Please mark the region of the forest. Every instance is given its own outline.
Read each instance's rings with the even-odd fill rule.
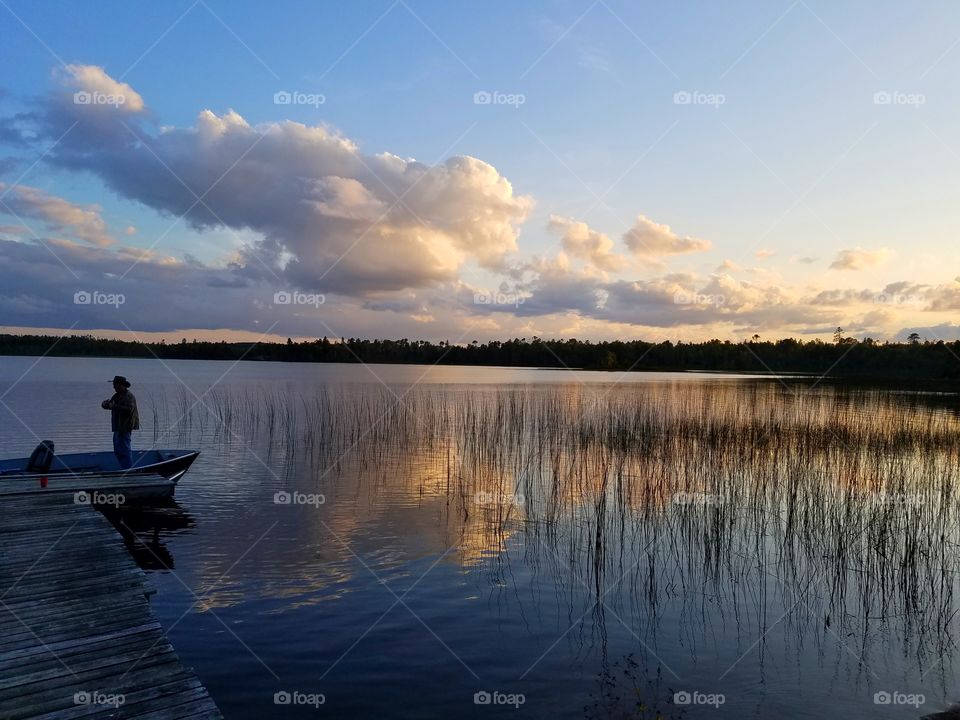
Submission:
[[[833,343],[816,340],[805,342],[791,338],[769,341],[754,340],[739,342],[712,340],[698,343],[646,342],[642,340],[590,341],[567,339],[516,338],[511,340],[456,344],[418,340],[375,340],[348,338],[276,342],[231,342],[193,341],[144,343],[87,336],[0,335],[0,355],[78,357],[103,357],[305,362],[441,364],[446,365],[495,366],[634,371],[716,371],[762,373],[807,373],[827,376],[927,380],[960,380],[960,342],[922,341],[915,337],[905,343],[880,342],[847,338],[838,332]]]

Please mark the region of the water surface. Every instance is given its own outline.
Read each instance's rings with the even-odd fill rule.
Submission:
[[[109,415],[98,408],[115,373],[131,378],[143,421],[134,447],[192,447],[203,453],[177,489],[176,506],[123,517],[137,532],[130,546],[157,588],[152,605],[184,661],[195,668],[228,718],[295,717],[788,717],[916,717],[960,698],[956,659],[958,421],[956,396],[837,385],[805,379],[671,373],[607,373],[527,369],[35,358],[0,358],[0,454],[25,457],[41,437],[53,439],[62,453],[109,448]],[[324,695],[321,707],[274,705],[276,692]],[[515,705],[476,704],[474,695],[485,691]]]

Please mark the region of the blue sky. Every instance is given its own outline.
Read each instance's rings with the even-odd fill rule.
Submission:
[[[530,198],[529,207],[508,213],[516,244],[493,261],[447,227],[443,238],[414,235],[417,243],[439,243],[444,259],[424,277],[366,283],[356,292],[322,282],[326,266],[301,262],[297,272],[284,272],[283,260],[329,241],[322,231],[272,240],[284,245],[269,278],[243,274],[245,283],[325,293],[325,316],[362,334],[447,338],[465,328],[469,338],[538,334],[681,339],[762,335],[824,336],[839,323],[860,336],[894,337],[910,328],[925,328],[930,336],[950,336],[957,297],[957,131],[960,6],[945,2],[774,2],[644,4],[609,2],[469,3],[428,2],[298,3],[33,3],[3,0],[0,33],[8,60],[0,71],[0,111],[29,142],[3,145],[5,191],[21,185],[80,206],[94,205],[111,231],[133,225],[138,231],[116,243],[163,252],[167,264],[192,256],[207,275],[178,277],[195,301],[216,299],[209,276],[238,263],[234,253],[259,244],[279,222],[231,219],[229,201],[217,215],[226,223],[172,224],[179,207],[127,188],[91,156],[79,163],[42,154],[57,139],[30,125],[65,85],[63,67],[93,66],[141,96],[146,108],[136,121],[146,135],[195,127],[200,111],[237,112],[253,129],[288,120],[340,133],[366,158],[385,152],[434,167],[458,156],[477,157],[512,185],[512,198]],[[116,332],[223,332],[316,335],[324,319],[267,307],[257,322],[226,312],[201,318],[96,312],[79,315],[72,304],[58,308],[53,286],[44,297],[4,297],[5,327],[76,327]],[[651,224],[642,231],[706,240],[709,250],[629,253],[623,240],[641,215]],[[577,222],[610,240],[624,260],[602,270],[577,239],[549,226],[551,215]],[[50,231],[49,210],[34,204],[0,208],[0,223],[25,224],[30,233],[8,233],[7,241],[37,245]],[[100,256],[82,272],[68,266],[67,285],[123,291]],[[516,294],[522,304],[458,303],[472,291]],[[273,95],[284,90],[324,96],[322,105],[277,105]],[[478,91],[520,97],[523,104],[475,104]],[[421,222],[438,227],[425,197]],[[358,181],[376,195],[379,177]],[[354,252],[377,254],[361,241]],[[576,300],[550,303],[572,292]]]

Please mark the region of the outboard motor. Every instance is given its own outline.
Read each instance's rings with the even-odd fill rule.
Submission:
[[[44,440],[36,447],[30,457],[26,466],[25,471],[29,473],[45,473],[50,470],[54,457],[54,442],[49,440]]]

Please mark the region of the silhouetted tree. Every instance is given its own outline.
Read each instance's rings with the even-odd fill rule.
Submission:
[[[130,342],[85,336],[0,335],[0,355],[119,357],[307,362],[444,364],[449,365],[487,365],[616,370],[666,370],[806,373],[857,376],[960,380],[960,341],[924,343],[910,335],[906,343],[878,343],[868,338],[861,342],[852,337],[844,338],[839,327],[834,345],[818,340],[805,342],[791,338],[761,342],[757,336],[739,343],[715,339],[698,343],[652,343],[641,340],[594,342],[573,339],[516,338],[454,345],[444,341],[342,339],[338,342],[327,339],[272,343],[185,341],[176,344]]]

